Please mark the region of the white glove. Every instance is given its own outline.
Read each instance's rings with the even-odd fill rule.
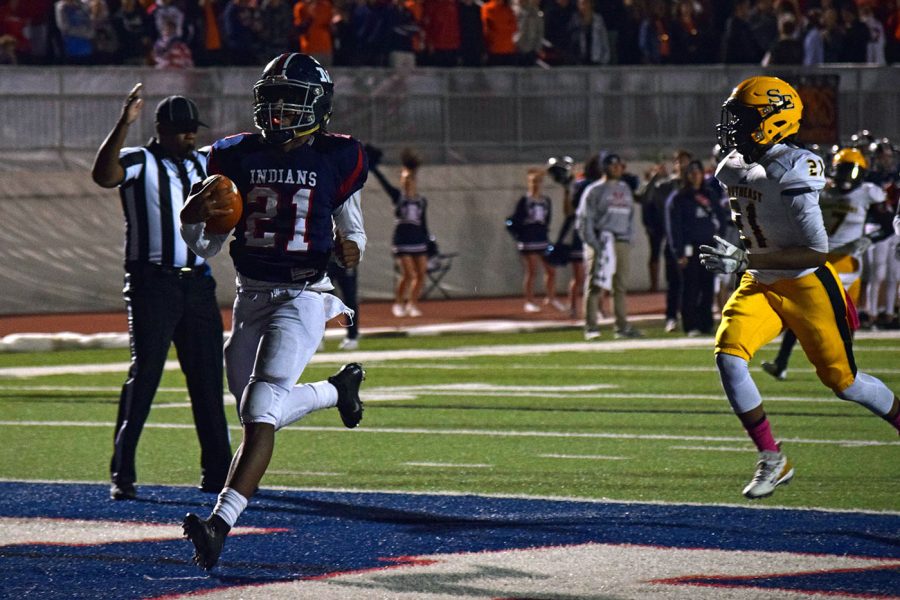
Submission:
[[[749,264],[749,260],[746,255],[745,251],[730,243],[718,236],[713,236],[716,242],[716,246],[701,245],[699,248],[700,252],[699,257],[701,262],[708,271],[719,273],[728,274],[745,270]]]

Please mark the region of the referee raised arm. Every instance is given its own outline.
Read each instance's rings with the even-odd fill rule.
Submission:
[[[93,181],[105,188],[118,187],[125,218],[125,276],[124,297],[127,310],[131,348],[131,362],[127,380],[121,390],[110,471],[111,483],[110,497],[114,500],[135,499],[135,458],[137,445],[161,377],[170,346],[174,342],[181,367],[185,375],[201,450],[201,490],[217,494],[223,487],[231,459],[230,440],[223,405],[223,325],[215,294],[215,283],[207,263],[188,249],[180,234],[178,216],[192,185],[206,177],[206,155],[196,150],[196,133],[202,124],[196,104],[184,96],[168,96],[156,108],[156,136],[142,147],[123,147],[130,125],[139,117],[143,105],[140,82],[128,94],[119,119],[99,149],[92,168]]]

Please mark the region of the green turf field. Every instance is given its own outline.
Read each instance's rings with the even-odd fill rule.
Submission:
[[[363,339],[361,358],[369,374],[362,390],[367,411],[359,430],[345,431],[335,410],[321,411],[278,433],[274,460],[262,484],[295,487],[464,492],[699,503],[749,503],[739,493],[754,471],[755,452],[724,398],[714,366],[711,339],[680,339],[652,330],[639,344],[610,342],[608,337],[585,352],[578,330],[530,333]],[[14,367],[75,365],[67,373],[22,377],[0,376],[0,479],[106,482],[119,389],[125,368],[95,369],[96,365],[127,362],[126,350],[82,350],[34,354],[0,354],[0,374]],[[799,348],[783,383],[759,371],[757,357],[752,367],[772,418],[774,432],[797,467],[794,482],[758,504],[900,511],[900,438],[888,424],[857,405],[838,400],[820,384]],[[139,447],[138,483],[196,484],[199,479],[198,448],[181,372],[167,370]],[[883,379],[893,390],[900,390],[900,336],[861,336],[854,345],[859,368]],[[302,377],[309,381],[325,378],[351,355],[338,353],[332,340],[326,350]],[[241,437],[234,405],[227,406],[235,446]],[[777,346],[769,345],[760,356],[771,359]],[[655,341],[666,341],[670,347],[653,347]]]

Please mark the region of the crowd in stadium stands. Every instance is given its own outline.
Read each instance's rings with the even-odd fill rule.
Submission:
[[[221,65],[260,65],[283,51],[300,51],[314,56],[327,66],[414,66],[683,64],[734,63],[755,64],[900,63],[900,0],[154,0],[0,0],[0,64],[156,65],[161,68]]]

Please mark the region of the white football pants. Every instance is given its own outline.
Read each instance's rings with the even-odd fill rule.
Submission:
[[[225,347],[226,371],[229,389],[238,401],[241,422],[273,424],[276,430],[296,421],[312,411],[335,406],[337,399],[336,389],[326,381],[297,385],[298,380],[323,339],[326,321],[342,313],[353,315],[351,311],[333,294],[297,289],[274,288],[267,290],[253,290],[239,291],[234,303],[232,333]]]
[[[880,313],[885,312],[891,318],[895,310],[898,291],[898,280],[900,280],[900,263],[895,254],[895,247],[900,240],[900,236],[895,234],[883,240],[872,245],[868,251],[868,256],[870,261],[867,294],[867,305],[865,309],[873,319]],[[881,295],[883,285],[883,298]]]

